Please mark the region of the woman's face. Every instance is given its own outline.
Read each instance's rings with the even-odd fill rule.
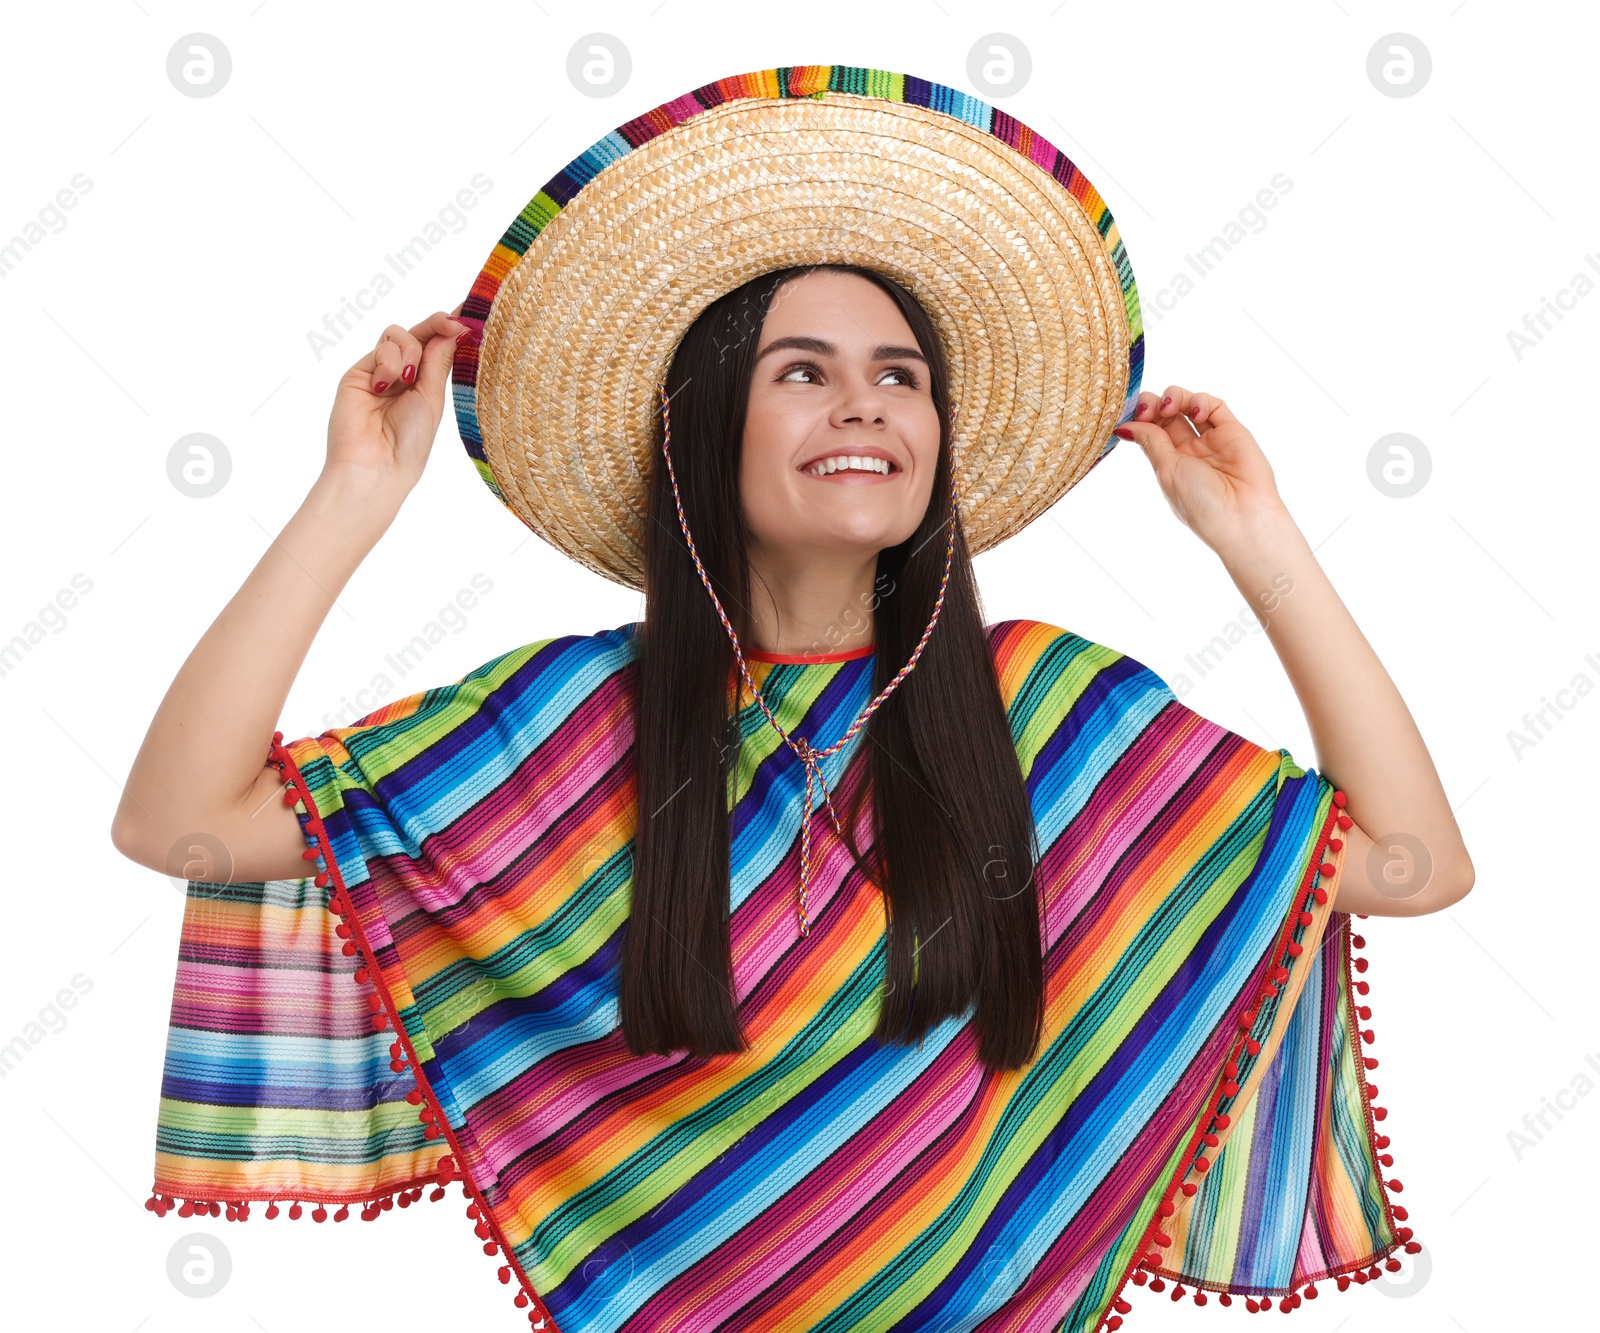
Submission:
[[[819,268],[786,282],[774,295],[761,329],[743,436],[740,490],[746,522],[754,545],[770,557],[787,547],[803,557],[807,548],[871,554],[909,539],[928,508],[938,453],[939,421],[930,392],[928,367],[896,302],[875,283],[854,274]]]

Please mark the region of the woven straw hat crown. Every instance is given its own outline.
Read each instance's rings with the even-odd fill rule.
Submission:
[[[1035,519],[1100,461],[1117,441],[1111,430],[1133,414],[1143,361],[1143,330],[1132,270],[1112,215],[1092,185],[1061,152],[1018,120],[957,90],[906,75],[841,65],[762,70],[709,83],[620,126],[548,180],[502,235],[463,304],[453,378],[458,429],[469,455],[493,493],[537,534],[593,571],[633,589],[643,587],[642,541],[660,405],[656,390],[684,333],[710,303],[760,274],[795,265],[842,262],[870,267],[897,280],[924,305],[944,341],[958,414],[952,440],[963,532],[973,555],[993,546]]]

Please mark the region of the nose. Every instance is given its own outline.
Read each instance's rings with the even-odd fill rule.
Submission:
[[[866,422],[876,425],[882,425],[885,419],[883,402],[871,386],[863,384],[848,384],[844,389],[832,415],[836,424],[845,425]]]

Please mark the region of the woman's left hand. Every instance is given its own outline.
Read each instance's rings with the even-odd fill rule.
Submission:
[[[1219,553],[1247,531],[1255,521],[1284,510],[1270,465],[1258,443],[1220,398],[1172,384],[1162,397],[1150,392],[1141,393],[1133,420],[1116,429],[1117,436],[1139,442],[1175,515],[1206,544]]]

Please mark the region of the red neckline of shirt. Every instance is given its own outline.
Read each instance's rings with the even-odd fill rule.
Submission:
[[[853,660],[873,654],[875,645],[869,643],[856,649],[831,654],[805,655],[774,654],[756,650],[745,650],[744,654],[747,659],[780,664],[811,664],[832,663]]]

